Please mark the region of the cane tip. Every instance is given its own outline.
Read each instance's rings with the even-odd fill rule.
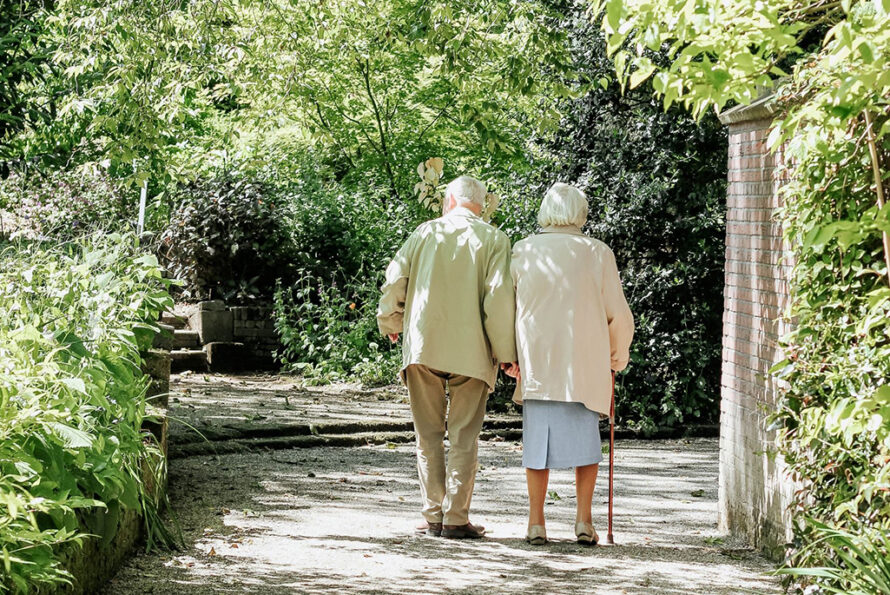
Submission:
[[[608,534],[606,539],[606,543],[609,545],[614,545],[614,541],[613,536],[612,534]]]

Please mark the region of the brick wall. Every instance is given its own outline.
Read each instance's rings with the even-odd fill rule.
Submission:
[[[779,460],[769,455],[774,443],[774,432],[767,431],[766,417],[774,410],[779,386],[767,371],[783,357],[776,341],[786,330],[779,318],[788,298],[788,258],[783,246],[781,226],[775,221],[774,214],[781,201],[777,193],[782,182],[776,169],[782,154],[770,154],[766,147],[766,139],[773,117],[771,101],[767,98],[752,105],[727,111],[720,118],[729,127],[729,163],[726,226],[726,255],[724,296],[719,499],[719,524],[721,529],[744,537],[756,547],[777,555],[789,536],[789,517],[786,511],[791,495],[791,486]]]
[[[244,344],[253,358],[262,361],[272,361],[272,353],[280,348],[280,342],[274,326],[274,314],[272,308],[258,307],[229,307],[233,314],[233,331],[234,341]]]

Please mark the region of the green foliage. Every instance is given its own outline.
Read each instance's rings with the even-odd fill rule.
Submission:
[[[79,243],[49,247],[22,243],[5,246],[0,255],[0,452],[0,592],[31,592],[36,588],[69,580],[55,556],[61,543],[81,543],[85,536],[82,523],[85,513],[106,509],[105,537],[115,534],[117,509],[140,509],[147,519],[157,519],[159,476],[146,483],[145,465],[154,458],[155,473],[164,473],[160,450],[150,434],[142,430],[143,421],[153,413],[145,398],[148,381],[140,369],[140,351],[149,347],[156,331],[155,322],[160,311],[173,305],[154,256],[140,254],[132,237],[96,235]],[[161,526],[148,525],[150,542],[166,538]]]
[[[828,548],[840,562],[839,566],[804,568],[782,568],[777,573],[790,576],[828,579],[824,587],[825,591],[842,595],[869,595],[890,593],[890,539],[886,532],[866,530],[864,534],[854,534],[836,529],[808,518],[807,523],[813,529],[816,539],[806,549]],[[845,585],[840,587],[832,585]]]
[[[54,50],[50,61],[54,75],[49,81],[59,92],[56,118],[49,125],[32,130],[28,155],[47,153],[81,162],[98,162],[137,186],[152,175],[165,183],[182,175],[169,163],[189,144],[200,144],[201,122],[233,94],[227,75],[244,54],[230,38],[228,2],[196,0],[177,4],[123,0],[97,2],[90,0],[60,0],[48,11],[46,36]]]
[[[177,206],[166,229],[160,239],[162,257],[171,274],[183,282],[182,297],[193,300],[211,298],[250,300],[271,296],[277,278],[290,279],[293,252],[288,241],[279,203],[271,189],[260,182],[247,180],[234,172],[222,178],[198,181],[182,187],[173,198]]]
[[[614,57],[616,70],[621,83],[634,89],[652,76],[652,88],[663,97],[665,108],[679,101],[699,117],[712,105],[719,110],[730,102],[750,103],[777,78],[787,74],[778,66],[786,57],[799,55],[807,32],[843,12],[838,3],[814,3],[810,5],[792,0],[745,0],[734,2],[715,0],[670,0],[654,3],[643,0],[597,0],[592,3],[594,13],[604,13],[602,23],[607,39],[607,52]],[[670,59],[670,68],[660,67],[651,54],[666,51]]]
[[[558,158],[549,178],[575,183],[588,195],[591,210],[589,233],[612,247],[621,271],[624,290],[637,322],[629,369],[618,377],[616,388],[617,411],[620,421],[652,431],[656,426],[674,427],[690,423],[714,423],[719,413],[720,350],[723,303],[723,253],[726,164],[726,132],[714,116],[697,123],[678,108],[665,112],[652,98],[649,86],[625,93],[614,83],[594,88],[589,94],[564,106],[566,116],[549,150]],[[602,39],[582,15],[571,22],[579,69],[588,80],[610,79],[612,71]]]
[[[339,172],[357,180],[371,176],[388,184],[391,195],[407,198],[411,171],[400,164],[415,163],[432,155],[453,154],[460,165],[494,155],[505,161],[521,152],[528,130],[553,128],[558,116],[547,96],[550,91],[553,99],[571,92],[559,77],[571,66],[563,33],[550,26],[549,13],[539,2],[511,2],[496,0],[480,8],[475,2],[458,1],[440,5],[401,0],[357,4],[351,0],[299,3],[270,0],[260,9],[245,7],[238,15],[244,26],[264,33],[251,39],[251,77],[262,77],[268,84],[256,88],[251,100],[255,108],[278,110],[283,101],[301,117],[313,138],[324,143]]]
[[[815,578],[821,587],[832,592],[862,592],[867,567],[851,561],[854,549],[887,559],[886,543],[880,536],[890,530],[890,486],[887,469],[890,458],[890,399],[886,384],[890,374],[890,344],[887,325],[890,314],[888,208],[883,202],[890,151],[890,68],[890,5],[885,1],[801,4],[789,1],[725,3],[703,0],[690,4],[670,1],[657,7],[634,0],[608,0],[603,26],[611,35],[624,31],[611,43],[619,73],[627,74],[630,63],[641,72],[631,84],[649,70],[645,48],[656,50],[671,42],[670,66],[658,69],[653,86],[667,101],[680,100],[699,114],[732,100],[748,102],[757,96],[757,87],[779,73],[767,65],[788,62],[791,72],[775,94],[780,113],[770,138],[771,147],[783,153],[789,180],[783,189],[785,206],[779,213],[791,251],[791,304],[786,314],[794,329],[781,341],[788,358],[773,369],[787,386],[772,421],[779,428],[778,445],[791,474],[800,487],[792,507],[796,534],[788,565],[816,570],[788,573]],[[636,44],[636,55],[616,48]],[[825,32],[813,45],[812,34]]]
[[[0,209],[7,209],[13,216],[3,223],[9,226],[5,231],[10,235],[67,241],[86,234],[92,230],[102,230],[131,231],[136,219],[136,201],[132,197],[128,206],[125,194],[105,172],[91,168],[80,168],[76,170],[51,170],[45,173],[33,171],[22,171],[16,168],[7,179],[0,181]]]
[[[385,187],[360,193],[338,184],[327,185],[307,174],[281,194],[286,199],[290,241],[296,250],[294,260],[301,268],[291,279],[283,278],[275,294],[276,325],[283,347],[278,356],[284,366],[318,381],[353,377],[369,384],[394,383],[401,362],[400,349],[379,334],[376,321],[376,309],[384,270],[396,245],[400,244],[419,221],[408,204],[385,205],[375,199],[386,193]]]
[[[377,293],[383,275],[379,270],[368,276],[361,270],[358,275],[341,286],[336,282],[304,274],[295,286],[277,289],[275,297],[276,327],[284,347],[278,356],[286,369],[299,372],[308,378],[327,381],[355,377],[367,384],[387,384],[395,381],[397,372],[401,365],[400,347],[390,347],[388,339],[380,337],[376,321]]]
[[[55,101],[43,102],[32,94],[34,85],[42,81],[47,73],[48,48],[43,34],[44,2],[39,0],[0,0],[0,178],[9,174],[8,160],[17,154],[15,135],[27,127],[44,124],[54,115]]]

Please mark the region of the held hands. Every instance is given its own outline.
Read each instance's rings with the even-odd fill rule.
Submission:
[[[518,362],[513,362],[511,363],[501,363],[500,368],[510,377],[519,380],[521,379],[521,375],[519,366]]]
[[[397,343],[399,338],[399,333],[391,333],[387,335],[391,342],[392,343]]]

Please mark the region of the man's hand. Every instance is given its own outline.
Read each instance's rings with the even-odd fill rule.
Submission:
[[[521,378],[520,368],[518,362],[514,362],[510,363],[501,363],[500,368],[509,376],[518,380]]]
[[[391,343],[397,343],[399,338],[399,333],[390,333],[392,334],[388,334],[388,338],[390,339]]]

